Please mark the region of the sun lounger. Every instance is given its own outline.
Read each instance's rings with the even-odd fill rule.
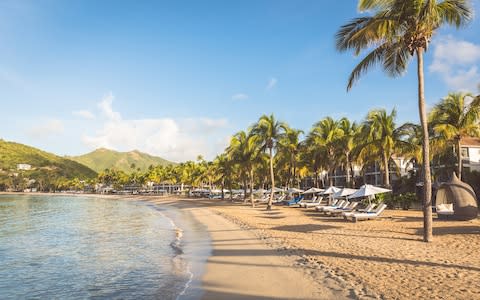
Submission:
[[[285,205],[290,206],[298,204],[304,197],[302,194],[301,196],[299,196],[289,201],[285,202]]]
[[[325,198],[321,197],[319,197],[319,201],[314,203],[304,203],[302,206],[302,207],[307,208],[319,206],[323,206],[326,205],[326,202],[324,202]]]
[[[344,209],[350,206],[351,204],[350,202],[346,201],[341,205],[334,206],[328,207],[324,207],[321,211],[325,213],[333,211],[338,210]],[[353,201],[352,203],[354,203]]]
[[[351,220],[355,222],[356,222],[360,220],[369,220],[373,219],[378,218],[385,209],[387,206],[386,204],[382,204],[378,206],[377,209],[371,212],[363,213],[355,213],[352,215],[348,217],[345,216],[344,219],[346,220],[349,218],[353,219]]]
[[[316,209],[318,211],[324,211],[324,209],[328,209],[332,208],[343,207],[346,205],[348,205],[348,201],[344,200],[340,200],[336,205],[324,206],[316,206],[315,210]]]
[[[301,207],[305,207],[303,206],[307,203],[318,203],[318,199],[319,197],[314,196],[313,198],[309,200],[305,200],[305,199],[300,202],[299,205]]]
[[[342,215],[344,213],[349,212],[353,212],[358,204],[358,202],[351,202],[347,207],[339,209],[334,210],[330,210],[329,213],[332,215]]]
[[[356,211],[346,212],[342,212],[342,216],[345,218],[346,217],[351,217],[353,214],[358,213],[365,213],[372,212],[376,205],[375,203],[370,203],[366,208],[362,209],[357,209]]]

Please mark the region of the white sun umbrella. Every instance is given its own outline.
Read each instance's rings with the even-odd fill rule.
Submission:
[[[303,192],[303,194],[313,194],[323,192],[326,190],[322,189],[321,189],[313,187]]]
[[[274,192],[275,193],[280,192],[284,192],[284,190],[280,188],[276,187],[275,186],[273,190]],[[271,193],[271,189],[270,189],[266,191],[268,192],[266,193]]]
[[[334,199],[344,197],[346,197],[353,194],[354,193],[358,191],[357,189],[347,188],[342,188],[341,190],[333,194],[332,196]]]
[[[378,194],[384,193],[391,192],[391,190],[367,184],[362,186],[361,186],[359,190],[347,197],[350,199],[352,198],[367,197]]]
[[[267,190],[266,190],[262,188],[259,189],[253,191],[255,192],[253,193],[258,194],[263,194],[267,193]]]
[[[286,191],[290,194],[295,193],[303,193],[304,191],[300,189],[296,188],[290,188]]]
[[[339,189],[341,188],[338,188],[334,186],[331,186],[327,188],[323,193],[324,195],[328,195],[333,194],[341,190]]]

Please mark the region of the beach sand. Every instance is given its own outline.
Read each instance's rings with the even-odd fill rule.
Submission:
[[[275,206],[272,211],[266,211],[264,206],[252,208],[242,203],[232,203],[228,201],[199,199],[147,198],[151,202],[187,209],[201,222],[206,225],[212,238],[213,252],[207,263],[207,271],[203,278],[206,299],[350,299],[480,299],[480,219],[469,221],[446,221],[434,220],[434,241],[429,244],[422,242],[422,215],[420,211],[387,210],[384,214],[385,218],[355,223],[347,222],[340,218],[325,217],[313,210]]]

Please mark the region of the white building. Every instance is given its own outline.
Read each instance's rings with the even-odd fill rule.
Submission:
[[[17,164],[17,170],[31,170],[32,168],[33,167],[29,164],[21,163],[22,164]]]
[[[480,171],[480,138],[465,137],[460,140],[461,152],[462,161],[463,167],[465,171]]]

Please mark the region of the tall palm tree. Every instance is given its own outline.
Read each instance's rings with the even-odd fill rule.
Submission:
[[[340,126],[340,122],[335,120],[330,117],[326,117],[315,124],[309,134],[308,139],[311,139],[313,144],[317,146],[321,152],[323,148],[323,153],[327,155],[325,158],[330,185],[333,185],[333,174],[336,166],[338,162],[338,157],[336,154],[336,149],[339,142],[344,136],[344,132]]]
[[[429,139],[427,123],[427,116],[425,107],[423,57],[433,35],[436,30],[445,24],[453,25],[459,27],[467,23],[471,18],[473,13],[468,0],[359,0],[359,10],[371,12],[369,16],[356,18],[341,27],[336,36],[336,43],[338,51],[354,50],[357,55],[363,50],[370,50],[373,45],[373,50],[362,59],[352,72],[348,81],[347,89],[351,88],[361,75],[374,65],[381,64],[388,75],[395,77],[403,74],[407,68],[409,60],[416,54],[417,60],[418,96],[419,112],[423,134],[423,157],[424,205],[424,234],[423,239],[426,243],[432,240],[431,182],[431,177],[429,160]]]
[[[250,199],[252,207],[254,207],[253,189],[254,183],[254,178],[253,171],[254,165],[258,160],[258,155],[259,151],[258,147],[258,137],[250,133],[244,131],[240,131],[234,135],[231,139],[230,145],[227,149],[227,152],[233,160],[243,167],[245,175],[249,178],[250,184]],[[246,198],[246,192],[245,194],[245,200]],[[246,184],[244,188],[246,189]]]
[[[283,154],[288,162],[288,172],[287,185],[292,184],[292,186],[296,186],[298,182],[297,181],[297,164],[298,156],[300,149],[300,137],[303,132],[302,130],[293,129],[288,127],[285,132],[284,136],[280,139],[278,144],[279,152]]]
[[[381,164],[383,169],[384,180],[384,184],[386,187],[390,187],[389,161],[399,141],[399,137],[395,122],[396,115],[396,111],[394,108],[389,115],[383,108],[378,110],[373,110],[369,112],[364,123],[364,129],[366,132],[367,143],[373,145],[378,151],[382,158]]]
[[[274,149],[276,148],[278,140],[282,137],[287,127],[285,123],[278,121],[272,113],[270,116],[262,115],[256,124],[252,127],[252,134],[258,136],[262,150],[268,150],[269,156],[270,166],[270,170],[271,192],[269,202],[268,200],[267,210],[271,210],[273,201],[275,184],[275,180],[273,163],[274,155]]]
[[[348,187],[352,187],[352,153],[356,146],[357,147],[359,131],[360,127],[354,122],[350,122],[349,118],[342,118],[339,122],[339,128],[343,131],[343,135],[339,141],[339,147],[341,152],[342,150],[344,157],[345,162],[346,180],[346,184]]]
[[[474,99],[472,94],[459,92],[457,93],[451,93],[439,103],[435,105],[429,116],[430,121],[436,134],[450,144],[454,144],[457,157],[457,177],[461,179],[462,169],[461,144],[461,139],[465,137],[476,137],[480,136],[480,128],[479,124],[480,114],[480,98]],[[467,103],[469,99],[473,99],[470,103]]]

